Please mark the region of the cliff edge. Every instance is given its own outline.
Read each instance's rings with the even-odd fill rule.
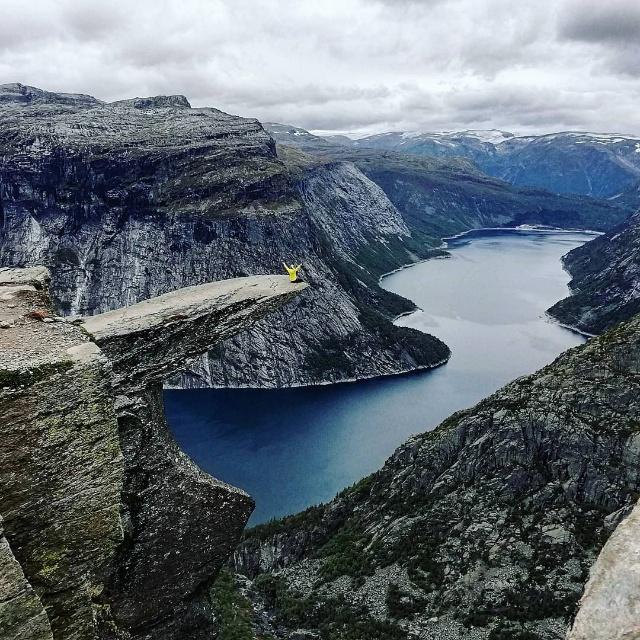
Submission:
[[[247,494],[204,473],[178,449],[167,427],[162,406],[162,380],[194,356],[251,325],[298,294],[307,285],[289,283],[286,276],[256,276],[191,287],[75,323],[55,315],[49,294],[49,272],[40,266],[26,269],[0,269],[0,512],[3,530],[0,540],[0,623],[18,638],[202,638],[211,622],[207,585],[231,553],[252,510],[253,502]]]

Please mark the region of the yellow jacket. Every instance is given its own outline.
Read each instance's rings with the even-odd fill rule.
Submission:
[[[296,266],[289,266],[285,263],[283,261],[283,266],[284,266],[289,276],[290,282],[295,282],[297,279],[297,273],[299,269],[300,269],[302,265],[300,264]]]

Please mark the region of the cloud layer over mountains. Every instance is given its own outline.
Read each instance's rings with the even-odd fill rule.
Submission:
[[[0,34],[0,81],[21,82],[52,90],[84,92],[110,101],[139,94],[184,93],[194,105],[208,105],[269,121],[290,122],[310,129],[370,132],[389,130],[484,128],[498,127],[521,133],[576,129],[640,134],[640,4],[635,0],[545,0],[516,3],[506,0],[325,0],[302,2],[290,0],[143,0],[100,3],[65,0],[4,0]]]

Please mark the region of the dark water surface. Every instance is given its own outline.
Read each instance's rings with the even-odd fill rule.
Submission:
[[[582,342],[582,337],[547,320],[544,310],[567,293],[568,276],[561,267],[560,256],[593,237],[584,233],[503,231],[474,233],[449,242],[452,257],[422,263],[385,277],[383,287],[409,298],[424,310],[400,319],[397,323],[423,330],[442,338],[454,352],[450,361],[438,369],[417,374],[329,386],[274,390],[218,389],[165,391],[165,404],[169,423],[181,447],[204,469],[220,479],[247,490],[257,500],[252,524],[297,511],[333,497],[338,491],[380,467],[395,448],[413,434],[431,429],[454,411],[472,405],[518,375],[529,373],[552,361],[561,352]]]

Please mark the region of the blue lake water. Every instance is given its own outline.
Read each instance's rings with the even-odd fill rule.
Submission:
[[[382,286],[414,301],[423,310],[400,319],[397,323],[432,333],[445,341],[454,352],[448,364],[427,372],[338,385],[276,390],[229,389],[169,390],[164,393],[167,418],[177,441],[196,463],[214,476],[248,491],[258,503],[251,520],[253,524],[300,510],[333,497],[340,490],[380,467],[393,450],[411,435],[431,429],[456,410],[472,405],[510,380],[542,367],[563,351],[584,341],[582,337],[548,320],[544,310],[568,293],[568,277],[561,267],[560,256],[594,236],[579,232],[488,231],[473,233],[448,242],[452,257],[424,262],[385,277]]]

